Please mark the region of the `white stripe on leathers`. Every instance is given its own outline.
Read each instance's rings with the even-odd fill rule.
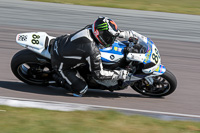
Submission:
[[[60,73],[65,80],[66,80],[69,85],[73,85],[72,84],[69,80],[64,74],[62,70],[63,66],[63,61],[60,65],[59,70]]]
[[[63,58],[76,59],[80,60],[82,57],[80,56],[63,56]]]

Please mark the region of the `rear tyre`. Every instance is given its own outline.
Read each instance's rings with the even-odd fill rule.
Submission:
[[[32,85],[38,85],[47,86],[48,84],[48,82],[51,78],[51,72],[52,68],[51,67],[50,60],[47,59],[27,49],[20,51],[13,56],[11,63],[11,69],[13,73],[17,78],[26,83]]]
[[[177,82],[176,78],[170,71],[166,70],[166,72],[162,75],[154,77],[153,76],[154,81],[153,85],[149,85],[147,81],[144,79],[141,80],[134,83],[135,84],[131,86],[134,90],[143,95],[154,97],[159,97],[166,96],[174,92],[177,86]]]

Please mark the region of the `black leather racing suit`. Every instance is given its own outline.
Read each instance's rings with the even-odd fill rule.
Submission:
[[[83,64],[89,64],[89,68],[95,78],[104,80],[109,79],[116,79],[114,80],[120,79],[123,74],[123,73],[127,73],[124,71],[120,71],[116,70],[110,71],[103,70],[100,52],[95,39],[92,32],[91,25],[87,26],[81,30],[73,34],[69,35],[64,35],[56,38],[56,39],[51,51],[52,63],[53,68],[57,71],[60,76],[64,79],[69,86],[66,88],[70,87],[73,92],[78,94],[82,94],[86,92],[88,88],[87,84],[77,71],[73,68],[75,68]]]

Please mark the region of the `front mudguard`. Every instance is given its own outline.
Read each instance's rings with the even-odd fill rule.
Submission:
[[[166,71],[166,70],[165,66],[161,64],[153,73],[153,75],[161,75],[165,73]]]

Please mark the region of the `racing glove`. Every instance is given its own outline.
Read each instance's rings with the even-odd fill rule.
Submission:
[[[131,37],[127,40],[130,42],[134,42],[132,43],[136,44],[138,43],[138,39],[135,35],[134,37]]]

